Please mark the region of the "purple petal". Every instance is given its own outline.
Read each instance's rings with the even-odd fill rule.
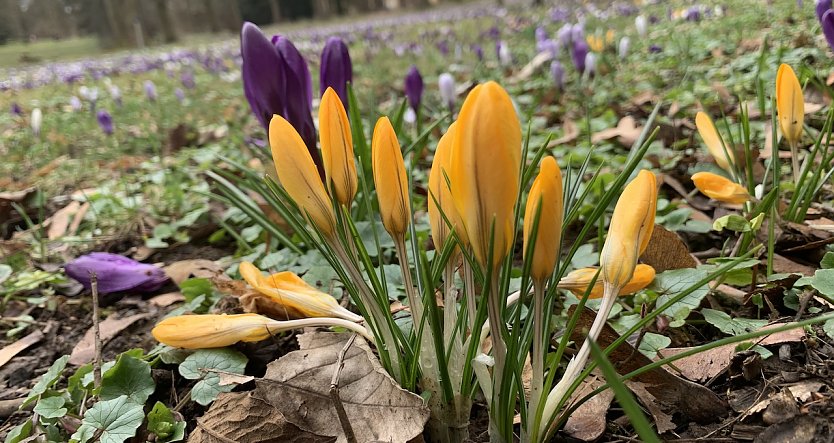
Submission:
[[[87,289],[91,289],[91,273],[95,273],[98,283],[97,287],[100,294],[106,294],[131,290],[142,292],[151,292],[161,287],[169,280],[163,270],[152,265],[141,263],[120,255],[100,252],[96,252],[79,257],[75,260],[65,265],[65,272],[72,278],[78,281]]]

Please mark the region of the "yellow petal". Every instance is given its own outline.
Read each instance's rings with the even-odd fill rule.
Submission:
[[[332,236],[335,232],[335,216],[330,198],[326,192],[318,172],[306,145],[292,125],[279,115],[274,115],[270,123],[269,132],[269,139],[278,177],[285,190],[311,222],[326,236]]]
[[[334,198],[341,204],[349,207],[357,191],[357,177],[350,124],[344,107],[338,95],[332,88],[328,87],[322,97],[319,112],[319,124],[321,149],[326,178],[327,189],[335,193]]]
[[[725,147],[712,119],[708,115],[703,112],[697,112],[695,121],[697,129],[709,152],[715,160],[718,165],[724,170],[731,171],[731,164],[735,162],[735,156],[730,146],[726,146],[726,154]]]
[[[638,258],[646,248],[654,227],[657,195],[656,180],[654,174],[646,170],[641,170],[637,177],[626,186],[617,203],[610,224],[607,237],[600,257],[603,282],[621,289],[632,277]]]
[[[428,185],[429,194],[428,199],[428,212],[433,242],[437,250],[441,250],[446,242],[451,232],[450,227],[457,229],[458,239],[465,247],[467,240],[462,222],[455,206],[447,180],[450,178],[452,148],[457,126],[457,122],[453,122],[439,141],[435,152],[429,176]]]
[[[275,303],[289,307],[309,317],[337,317],[352,321],[358,321],[362,318],[341,306],[335,298],[328,294],[320,291],[308,284],[297,275],[291,272],[281,272],[266,276],[250,262],[242,262],[239,266],[239,271],[244,279],[252,288],[271,299]]]
[[[277,332],[276,321],[264,316],[252,314],[227,315],[184,315],[166,318],[157,324],[152,330],[152,334],[156,340],[170,346],[189,349],[211,348],[229,346],[238,342],[252,342],[264,340],[269,337],[271,332]]]
[[[709,197],[722,202],[740,204],[748,201],[750,196],[746,188],[722,176],[708,172],[700,172],[692,175],[693,182],[700,192]]]
[[[560,280],[558,287],[569,290],[578,297],[583,297],[587,287],[593,279],[598,270],[595,268],[581,268],[571,272]],[[629,282],[620,289],[619,295],[622,296],[630,295],[648,286],[654,280],[655,274],[654,268],[645,264],[638,264],[635,268],[633,275]],[[590,299],[602,298],[604,287],[601,276],[596,281],[589,295]]]
[[[407,178],[403,159],[399,143],[393,127],[387,117],[380,117],[377,122],[374,129],[372,141],[372,152],[373,174],[379,205],[381,219],[386,230],[394,237],[403,236],[408,228],[411,217]]]
[[[795,145],[800,139],[803,131],[804,113],[804,98],[801,86],[792,68],[786,64],[781,64],[777,72],[776,85],[776,97],[778,117],[783,136],[791,145]]]
[[[532,259],[531,270],[531,276],[536,280],[548,279],[554,270],[560,250],[563,203],[561,171],[554,157],[548,156],[542,160],[539,173],[534,181],[528,196],[525,210],[523,230],[524,234],[524,260]],[[537,231],[534,245],[533,258],[529,257],[530,240],[537,213],[538,217]]]
[[[492,255],[492,265],[497,267],[508,254],[512,245],[514,230],[514,218],[513,213],[517,198],[521,157],[521,134],[520,123],[510,98],[506,91],[495,82],[491,81],[476,87],[470,92],[461,109],[453,146],[450,177],[452,195],[477,261],[485,268]],[[493,249],[488,250],[492,239]],[[494,229],[494,238],[489,236]]]

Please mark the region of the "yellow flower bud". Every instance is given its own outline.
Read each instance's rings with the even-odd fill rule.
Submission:
[[[410,204],[408,190],[408,181],[400,146],[394,129],[387,117],[380,117],[377,122],[374,129],[372,141],[372,154],[373,174],[378,200],[381,219],[386,230],[394,237],[404,236],[409,225],[411,217]]]
[[[450,226],[457,231],[459,240],[465,247],[467,240],[462,222],[455,206],[447,180],[450,173],[451,163],[452,146],[456,131],[457,123],[453,122],[438,143],[434,156],[428,182],[428,212],[433,242],[437,250],[441,250],[451,233]]]
[[[598,271],[598,268],[581,268],[571,272],[561,279],[558,285],[559,288],[569,290],[576,296],[581,298],[584,294],[588,286]],[[653,267],[645,264],[638,264],[635,268],[632,278],[619,291],[620,296],[630,295],[648,286],[654,279],[656,273]],[[603,296],[604,284],[600,276],[595,283],[589,295],[589,299],[597,299]]]
[[[563,203],[561,171],[554,157],[548,156],[542,160],[539,173],[534,181],[528,196],[525,211],[523,228],[524,236],[524,260],[532,260],[531,268],[531,275],[534,280],[544,281],[553,273],[559,255],[563,212]],[[538,212],[535,243],[531,244],[533,226]],[[527,250],[534,247],[531,258]]]
[[[334,192],[334,199],[341,204],[349,207],[357,191],[357,177],[350,124],[344,107],[338,95],[332,88],[328,87],[321,99],[319,111],[319,125],[321,149],[326,178],[327,190]]]
[[[776,85],[776,102],[779,122],[783,136],[793,147],[799,142],[802,135],[804,118],[804,98],[801,86],[792,68],[786,64],[781,64],[777,72]]]
[[[476,259],[485,268],[491,256],[493,267],[498,267],[511,249],[514,232],[514,207],[517,201],[521,155],[521,132],[520,123],[510,98],[506,91],[495,82],[491,81],[474,88],[467,97],[460,111],[452,152],[450,180],[452,184],[451,192]]]
[[[692,175],[692,179],[695,185],[700,192],[709,197],[722,202],[739,204],[744,203],[750,200],[750,196],[746,188],[722,176],[708,172],[700,172]]]
[[[336,222],[331,201],[326,191],[307,147],[294,127],[282,117],[278,115],[274,115],[270,123],[269,132],[269,139],[278,178],[285,190],[309,220],[326,236],[334,235]]]
[[[626,186],[618,200],[611,220],[606,240],[601,253],[601,274],[604,282],[614,287],[621,288],[631,280],[638,259],[647,246],[654,227],[657,197],[656,179],[654,174],[647,170],[641,170],[637,177]]]
[[[708,115],[703,112],[697,112],[695,122],[699,133],[710,154],[721,168],[727,171],[731,171],[731,164],[735,162],[735,156],[731,146],[727,145],[725,154],[725,147],[712,119]]]
[[[213,348],[229,346],[238,342],[254,342],[263,340],[269,337],[271,333],[279,332],[278,321],[256,314],[250,314],[232,315],[183,315],[166,318],[157,324],[152,330],[152,334],[157,341],[170,346],[189,349]]]
[[[337,317],[352,321],[361,321],[362,317],[349,311],[340,305],[334,297],[318,290],[308,284],[297,275],[291,272],[281,272],[266,276],[250,262],[242,262],[239,266],[239,272],[244,279],[252,288],[271,299],[275,303],[286,306],[309,317]]]

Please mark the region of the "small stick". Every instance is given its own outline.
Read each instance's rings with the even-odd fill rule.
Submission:
[[[344,359],[348,350],[356,339],[357,335],[353,333],[338,355],[335,370],[331,380],[330,391],[330,395],[333,401],[339,420],[348,443],[357,443],[356,437],[349,421],[343,404],[341,401],[339,393],[339,378],[344,365]]]
[[[97,281],[97,273],[90,271],[93,312],[92,314],[93,318],[94,342],[95,358],[93,364],[94,383],[96,388],[100,388],[102,376],[101,370],[102,360],[102,349],[99,322],[99,305]]]

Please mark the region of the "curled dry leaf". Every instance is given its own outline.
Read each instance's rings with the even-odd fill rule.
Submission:
[[[642,262],[651,266],[659,273],[672,269],[695,268],[697,264],[684,242],[677,233],[668,230],[663,226],[656,224],[653,231],[646,250],[640,258]]]
[[[533,74],[539,70],[542,66],[553,58],[550,51],[543,51],[538,54],[514,76],[510,80],[511,83],[515,83],[529,79]]]
[[[606,416],[614,395],[612,390],[608,389],[591,398],[580,406],[568,419],[565,425],[565,432],[572,437],[585,441],[593,441],[598,439],[606,429],[607,423]],[[571,397],[571,402],[579,399],[605,384],[605,380],[594,372],[589,377],[585,378]]]
[[[575,122],[567,119],[563,122],[562,127],[563,133],[562,137],[553,140],[549,143],[548,148],[552,148],[559,145],[571,143],[577,139],[579,135],[579,129]]]
[[[45,336],[41,330],[35,330],[35,331],[20,339],[0,349],[0,368],[4,365],[18,354],[41,340]]]
[[[329,392],[331,380],[336,369],[338,356],[351,334],[315,332],[298,336],[300,350],[289,353],[269,365],[264,378],[256,381],[257,386],[255,394],[277,409],[291,423],[308,432],[336,437],[338,442],[347,442]],[[358,442],[381,441],[406,442],[421,434],[429,417],[429,411],[419,396],[401,388],[384,370],[365,341],[358,337],[346,353],[340,376],[340,398]]]
[[[213,261],[202,259],[192,259],[175,262],[163,268],[164,271],[173,282],[178,285],[183,281],[191,277],[202,278],[213,278],[224,273],[223,268]]]
[[[632,146],[639,137],[643,130],[643,127],[637,125],[636,120],[631,116],[624,116],[618,123],[616,127],[602,130],[593,134],[590,141],[595,144],[600,142],[600,141],[612,139],[616,137],[618,138],[618,142],[624,146]]]

